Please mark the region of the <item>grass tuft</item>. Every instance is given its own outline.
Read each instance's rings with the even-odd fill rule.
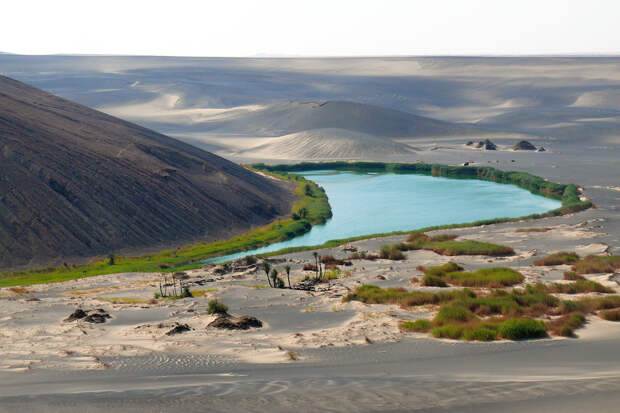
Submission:
[[[602,256],[590,255],[573,264],[573,270],[578,274],[612,273],[617,269],[620,269],[620,255]]]
[[[536,266],[553,266],[558,265],[573,264],[579,261],[579,257],[576,253],[572,252],[565,252],[564,251],[560,252],[554,253],[546,257],[537,260],[532,263]]]
[[[511,340],[519,340],[546,337],[546,330],[545,325],[542,321],[533,319],[523,318],[512,318],[514,319],[509,319],[502,323],[499,332],[503,338]]]
[[[213,315],[215,314],[222,315],[227,314],[228,310],[228,306],[220,302],[216,299],[211,299],[213,300],[209,300],[207,307],[207,314]]]
[[[523,282],[524,278],[520,273],[509,268],[500,267],[480,269],[472,272],[464,272],[461,267],[451,262],[444,265],[426,268],[422,267],[417,267],[424,272],[423,285],[444,287],[446,283],[454,285],[473,287],[501,287],[514,285]]]
[[[574,312],[576,313],[567,314],[546,323],[546,326],[549,331],[555,335],[569,337],[574,337],[574,331],[584,325],[586,321],[584,314],[580,312]]]
[[[602,311],[598,315],[603,319],[609,321],[620,321],[620,309],[614,309],[616,310],[612,310]]]
[[[430,320],[424,319],[419,319],[414,321],[404,321],[399,324],[400,329],[403,331],[412,332],[426,332],[430,331],[433,326]]]

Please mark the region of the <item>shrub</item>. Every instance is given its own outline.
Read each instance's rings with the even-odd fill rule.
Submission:
[[[426,286],[443,287],[447,287],[447,285],[445,281],[440,277],[435,275],[425,275],[422,280],[422,284]]]
[[[184,287],[181,294],[181,298],[188,298],[193,297],[193,296],[188,287]]]
[[[514,255],[514,251],[512,248],[496,244],[482,242],[471,240],[466,240],[464,241],[454,241],[434,242],[432,241],[424,243],[423,248],[437,253],[443,255],[451,256],[464,255],[475,255],[498,256]]]
[[[620,296],[616,295],[606,296],[592,298],[588,297],[577,300],[566,300],[561,303],[557,311],[558,314],[566,314],[578,311],[586,314],[593,313],[600,310],[604,310],[620,308]]]
[[[371,285],[364,285],[359,287],[353,292],[344,297],[342,301],[358,301],[370,304],[398,304],[407,307],[431,304],[438,304],[443,302],[475,296],[473,292],[467,289],[442,292],[436,293],[416,291],[410,292],[403,288],[391,288],[383,289],[377,286]]]
[[[614,272],[616,269],[620,268],[620,255],[602,256],[590,255],[573,264],[573,269],[578,274],[610,273]]]
[[[381,247],[379,256],[384,259],[397,260],[403,260],[406,258],[405,257],[398,245],[397,243],[396,245],[386,246]]]
[[[603,319],[609,321],[620,321],[620,310],[616,309],[617,310],[609,310],[600,312],[599,316]]]
[[[538,338],[546,336],[546,329],[544,323],[539,320],[524,318],[514,318],[505,321],[501,325],[499,332],[503,338],[511,340],[520,340],[525,339]]]
[[[442,278],[451,284],[472,287],[494,287],[509,286],[521,283],[524,279],[523,275],[513,269],[502,267],[480,269],[473,272],[463,272],[459,271],[446,273]]]
[[[581,328],[585,324],[586,320],[585,316],[580,312],[576,312],[574,313],[568,314],[546,323],[546,327],[555,335],[561,336],[570,337],[574,336],[574,330]]]
[[[575,294],[595,292],[598,293],[614,293],[613,289],[604,286],[598,282],[581,279],[570,283],[554,283],[547,285],[540,283],[538,283],[533,287],[543,292],[550,293]]]
[[[440,308],[438,313],[433,320],[434,324],[439,326],[453,322],[462,323],[467,323],[478,318],[469,310],[461,306],[453,305],[445,305]]]
[[[432,334],[434,337],[441,338],[460,339],[463,335],[465,329],[463,326],[455,325],[446,325],[444,326],[435,327],[432,331]]]
[[[582,280],[586,279],[582,276],[573,271],[566,271],[568,272],[564,272],[563,277],[564,280],[569,280],[574,281],[578,280]]]
[[[341,272],[337,269],[331,269],[327,271],[326,271],[324,275],[324,278],[327,280],[337,279],[340,278],[341,274]]]
[[[440,276],[440,277],[450,272],[461,271],[464,269],[457,264],[452,262],[443,265],[426,268],[420,266],[418,269],[422,271],[427,275]]]
[[[480,326],[464,332],[463,337],[465,340],[472,341],[491,341],[497,339],[497,331],[493,329],[484,326]]]
[[[575,263],[579,261],[579,257],[576,253],[572,252],[558,252],[537,260],[532,263],[536,266],[553,266],[558,265],[571,264]]]
[[[227,314],[228,310],[228,307],[224,304],[215,299],[208,301],[207,310],[207,314],[214,315],[212,314],[217,314],[222,315]]]
[[[400,329],[404,331],[417,332],[428,332],[432,328],[432,324],[430,320],[424,319],[419,319],[414,321],[405,321],[400,323]]]

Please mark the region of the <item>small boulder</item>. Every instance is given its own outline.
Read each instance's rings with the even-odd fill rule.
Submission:
[[[82,319],[86,322],[98,324],[105,323],[110,317],[110,315],[106,313],[95,312],[91,314],[90,314]]]
[[[262,327],[262,322],[256,318],[251,316],[232,317],[230,316],[220,316],[215,320],[207,325],[211,327],[222,329],[235,330],[247,330],[252,327],[257,328]]]
[[[68,322],[69,322],[84,318],[89,314],[83,310],[78,308],[63,321]]]
[[[90,310],[85,311],[81,309],[77,309],[63,321],[68,322],[79,320],[82,320],[86,322],[93,323],[105,323],[107,319],[112,318],[106,311],[102,309]]]
[[[177,334],[181,334],[191,330],[191,328],[186,324],[181,324],[177,323],[175,327],[172,328],[172,329],[165,333],[168,336],[176,335]]]
[[[541,148],[540,146],[537,150],[537,152],[545,152],[546,150],[545,148],[541,146]]]
[[[472,141],[468,141],[466,144],[466,146],[470,146],[474,145],[474,142]]]
[[[522,140],[513,146],[513,150],[536,150],[536,147],[528,141]]]

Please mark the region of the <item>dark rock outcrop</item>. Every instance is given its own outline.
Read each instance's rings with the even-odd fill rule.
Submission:
[[[0,76],[0,269],[58,264],[67,259],[167,247],[197,240],[206,241],[225,238],[271,221],[278,216],[289,213],[293,197],[286,184],[257,174],[213,154],[155,132],[58,97],[9,78]]]
[[[536,150],[536,147],[528,141],[522,140],[513,146],[513,150]]]
[[[188,324],[181,324],[177,323],[175,327],[172,328],[172,329],[165,333],[168,336],[185,333],[186,332],[191,331],[191,329]]]
[[[484,149],[487,150],[497,150],[497,146],[492,142],[488,139],[487,138],[484,142]]]
[[[91,323],[99,324],[104,323],[111,317],[106,311],[102,309],[90,310],[83,310],[78,308],[63,321],[70,322],[80,320]]]
[[[220,329],[237,330],[247,330],[250,328],[261,328],[263,324],[261,321],[256,318],[251,316],[247,316],[235,317],[227,315],[224,315],[219,317],[208,325],[208,327],[212,327]]]

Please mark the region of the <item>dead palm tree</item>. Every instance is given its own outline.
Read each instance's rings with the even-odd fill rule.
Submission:
[[[312,253],[315,259],[315,268],[316,276],[318,279],[319,263],[318,258],[318,253],[316,251]]]
[[[262,267],[265,273],[270,287],[273,287],[271,282],[270,275],[271,266],[270,265],[268,262],[264,261],[262,264]]]
[[[290,265],[286,265],[285,268],[286,274],[287,272],[287,277],[289,289],[291,288],[290,276],[290,272],[291,268]]]

